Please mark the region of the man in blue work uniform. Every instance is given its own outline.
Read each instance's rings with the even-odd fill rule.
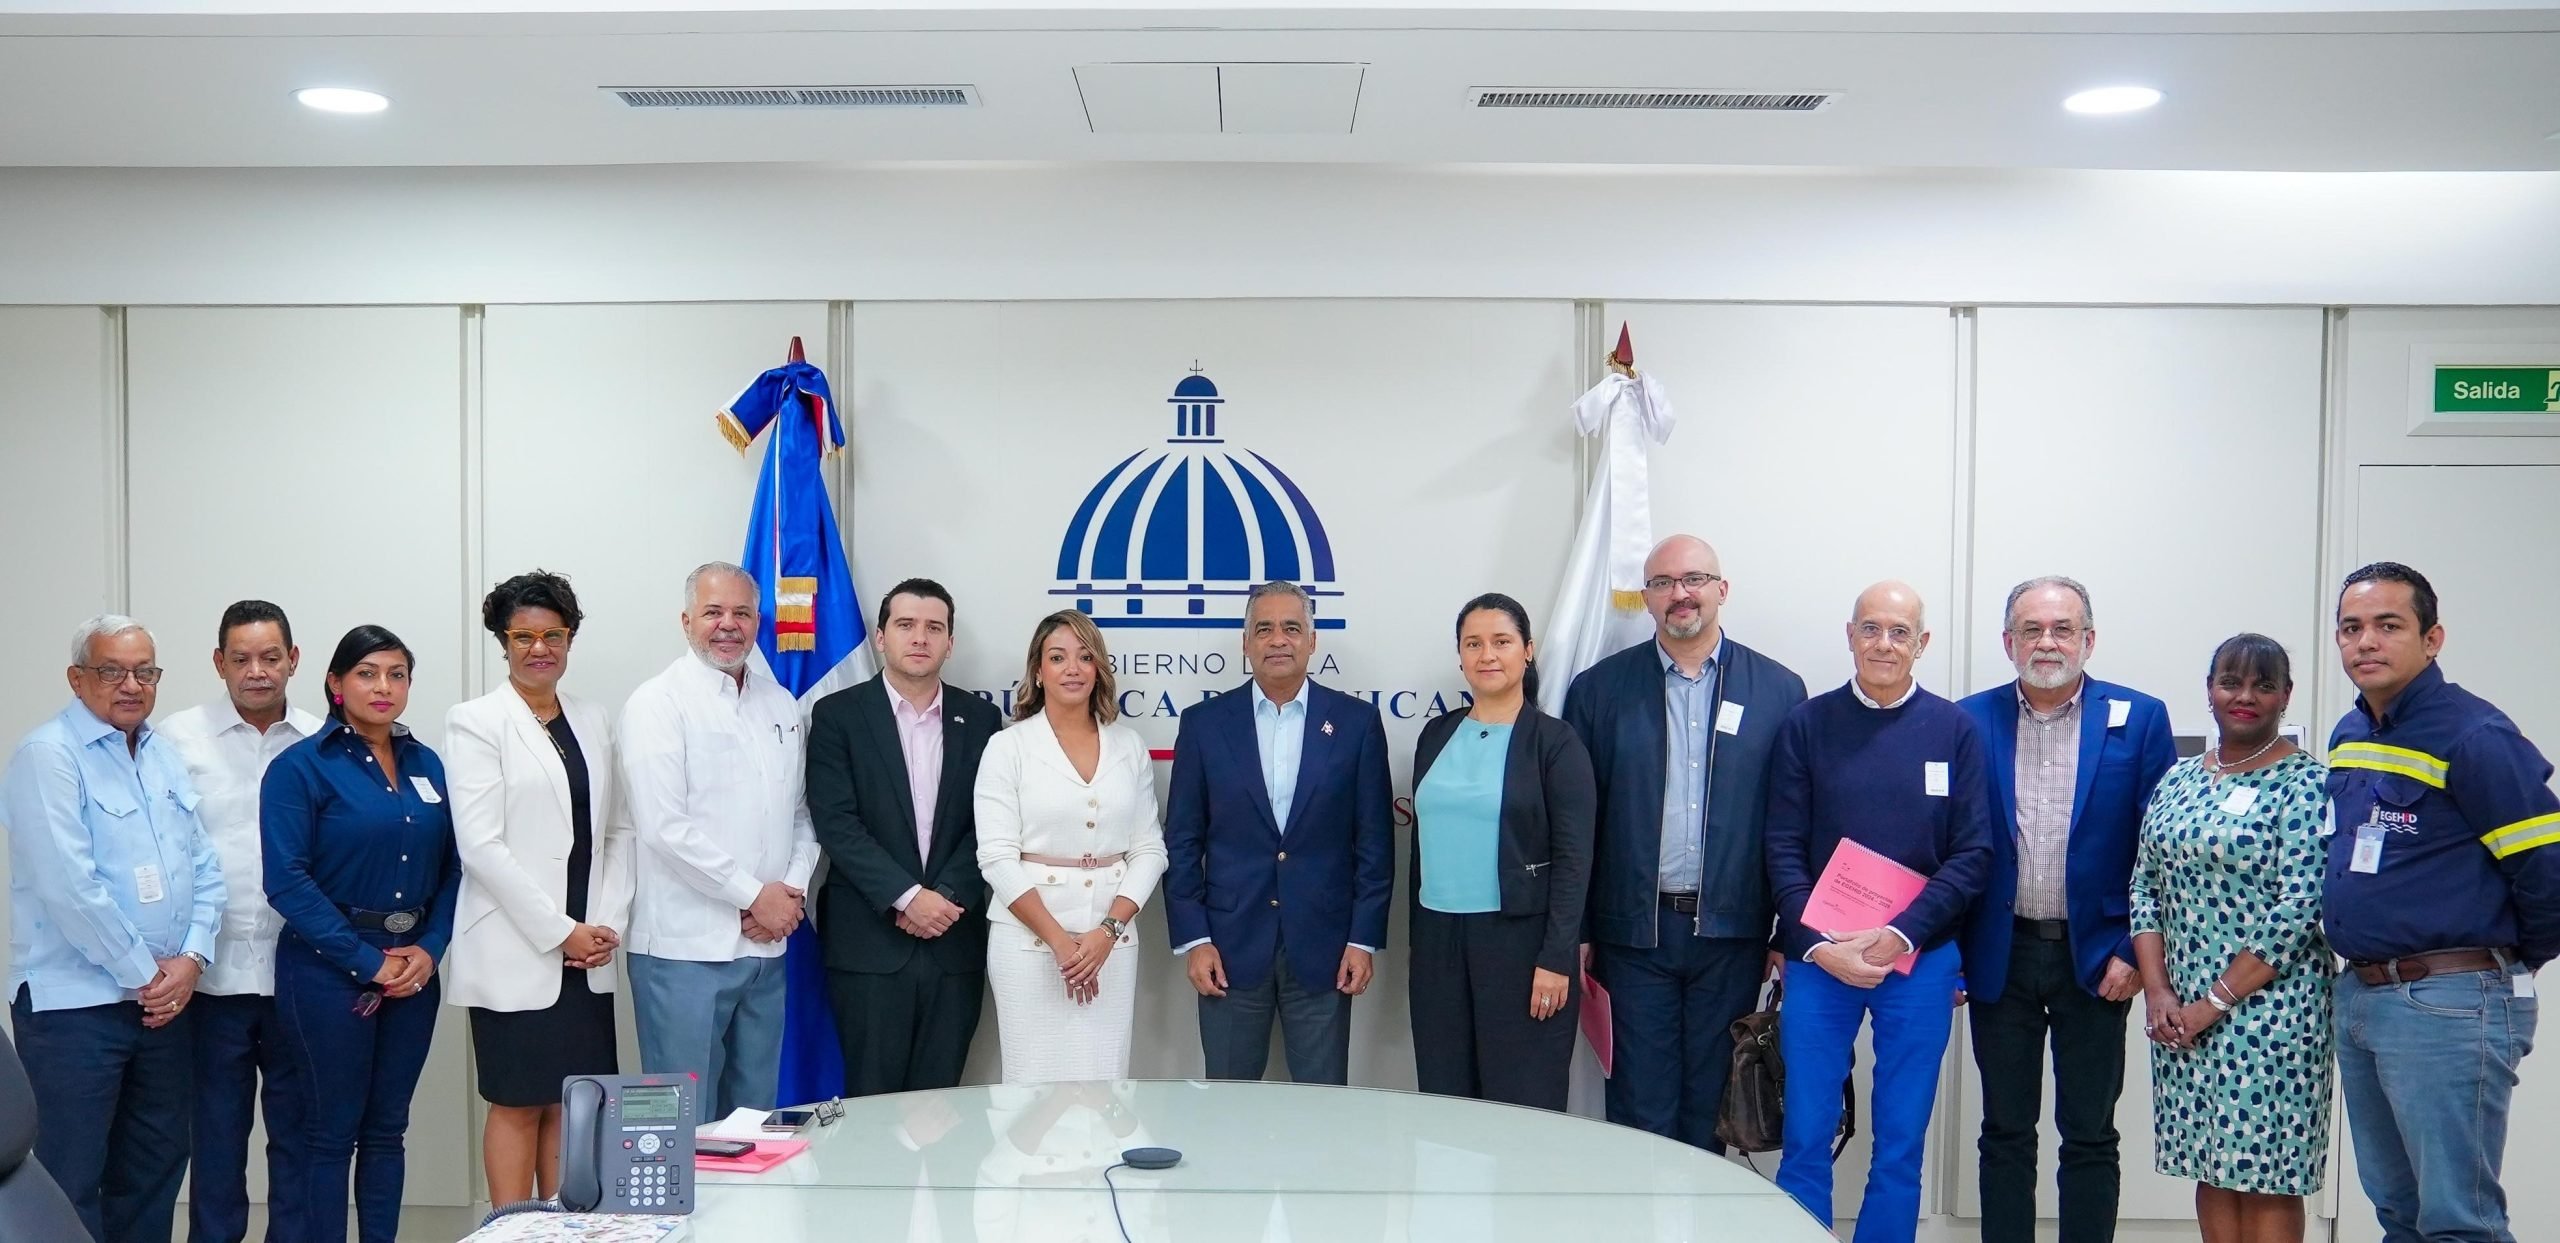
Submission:
[[[2554,768],[2496,707],[2445,679],[2435,662],[2444,642],[2435,593],[2425,577],[2405,565],[2379,561],[2348,576],[2338,604],[2336,637],[2346,672],[2362,694],[2333,732],[2329,763],[2334,829],[2328,853],[2324,913],[2329,942],[2349,963],[2336,991],[2336,1045],[2361,1182],[2377,1208],[2386,1243],[2514,1242],[2499,1178],[2518,1063],[2530,1050],[2538,1013],[2532,972],[2560,953],[2560,848],[2560,801],[2548,786]]]

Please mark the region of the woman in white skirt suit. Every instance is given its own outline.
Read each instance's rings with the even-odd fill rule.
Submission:
[[[1014,708],[1015,725],[988,741],[974,789],[979,863],[992,894],[987,975],[996,1004],[1005,1083],[1125,1079],[1129,1065],[1137,953],[1134,921],[1167,868],[1148,748],[1132,728],[1117,722],[1116,691],[1102,637],[1083,613],[1063,610],[1043,619],[1035,630]]]

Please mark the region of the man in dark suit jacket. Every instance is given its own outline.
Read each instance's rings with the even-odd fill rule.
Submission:
[[[1563,713],[1591,754],[1600,794],[1594,866],[1584,928],[1594,974],[1611,992],[1615,1067],[1605,1091],[1608,1120],[1722,1152],[1715,1130],[1732,1051],[1730,1023],[1754,1010],[1759,986],[1773,968],[1770,938],[1774,914],[1763,851],[1767,769],[1780,723],[1807,695],[1799,675],[1724,635],[1719,614],[1728,589],[1715,551],[1697,536],[1679,535],[1663,541],[1647,558],[1644,596],[1657,627],[1654,639],[1603,659],[1574,680]]]
[[[2107,1243],[2114,1235],[2121,1181],[2114,1114],[2125,1067],[2125,1019],[2140,983],[2129,935],[2129,886],[2145,807],[2176,755],[2165,708],[2156,698],[2085,676],[2083,667],[2096,642],[2086,587],[2066,577],[2023,582],[2009,594],[2002,639],[2020,677],[1960,701],[1984,742],[1995,803],[1994,858],[1988,890],[1969,921],[1964,954],[1974,1051],[1984,1084],[1984,1123],[1979,1145],[1984,1243],[2027,1243],[2034,1238],[2046,1033],[2051,1033],[2060,1157],[2060,1243]]]
[[[880,606],[876,637],[884,669],[879,676],[823,698],[814,711],[807,760],[807,793],[815,831],[832,867],[817,913],[850,1094],[866,1095],[957,1086],[982,1008],[988,891],[977,865],[973,791],[981,754],[1002,723],[995,704],[940,680],[953,646],[951,596],[933,580],[910,579],[893,587]]]
[[[1394,873],[1388,758],[1377,706],[1317,685],[1306,677],[1316,638],[1310,601],[1293,582],[1259,584],[1249,599],[1242,647],[1254,681],[1187,710],[1181,718],[1164,829],[1169,868],[1164,883],[1169,937],[1198,993],[1206,1073],[1216,1079],[1261,1079],[1276,1010],[1293,1081],[1338,1084],[1347,1082],[1351,1000],[1373,980],[1375,954],[1385,945]]]

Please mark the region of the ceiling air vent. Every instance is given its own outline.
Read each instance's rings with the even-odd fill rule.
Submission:
[[[1818,111],[1838,97],[1834,92],[1773,93],[1707,90],[1613,90],[1565,88],[1475,88],[1470,91],[1471,102],[1476,108],[1594,110],[1636,110],[1801,113]]]
[[[632,108],[733,109],[965,108],[979,105],[974,86],[931,85],[921,86],[686,87],[602,87]]]

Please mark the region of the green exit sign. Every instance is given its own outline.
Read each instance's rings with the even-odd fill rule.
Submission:
[[[2508,366],[2436,366],[2434,410],[2439,413],[2560,413],[2560,366]]]

